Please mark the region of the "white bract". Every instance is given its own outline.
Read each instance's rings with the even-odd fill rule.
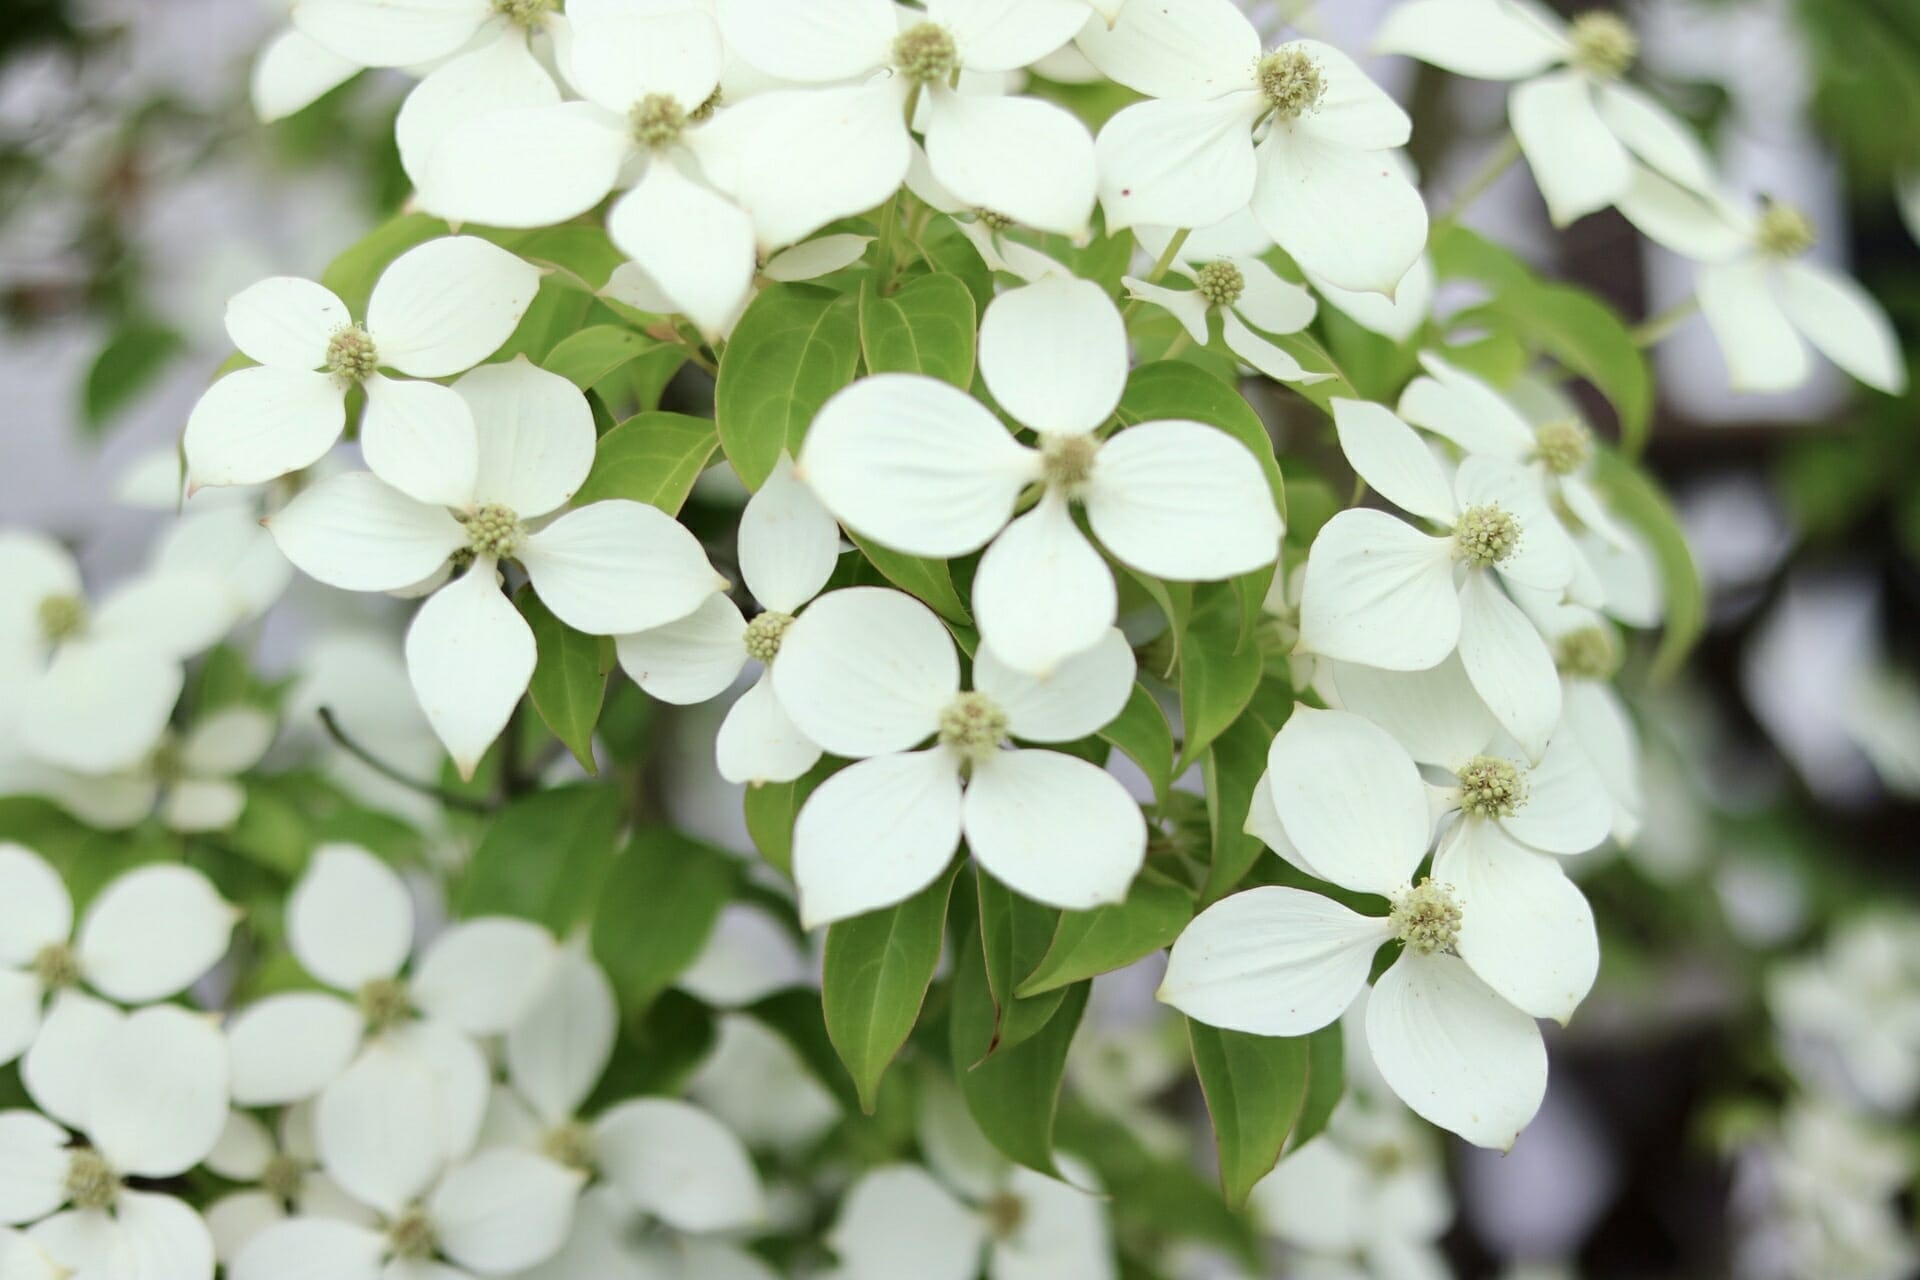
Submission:
[[[588,476],[596,442],[590,407],[566,379],[517,360],[472,370],[447,392],[460,402],[470,428],[411,460],[398,485],[368,471],[339,474],[310,487],[268,522],[279,547],[298,568],[328,585],[356,591],[433,591],[410,626],[405,646],[410,677],[429,720],[463,775],[469,777],[520,701],[536,663],[533,631],[500,588],[499,564],[511,560],[522,566],[538,599],[563,623],[587,634],[613,635],[684,618],[725,585],[692,535],[657,508],[626,500],[595,502],[530,526],[565,505]]]
[[[844,524],[889,546],[917,555],[956,557],[990,543],[974,580],[973,601],[985,646],[1010,667],[1042,677],[1096,644],[1115,622],[1118,595],[1111,570],[1073,520],[1070,504],[1081,503],[1093,532],[1113,557],[1139,572],[1170,580],[1215,580],[1250,571],[1274,560],[1282,527],[1268,481],[1247,446],[1219,428],[1188,420],[1145,422],[1099,437],[1118,406],[1127,380],[1126,336],[1119,313],[1098,285],[1054,277],[1001,294],[986,310],[980,334],[980,375],[1003,410],[1038,434],[1037,446],[1022,445],[980,402],[944,382],[910,373],[863,378],[825,404],[804,441],[797,471]],[[1041,487],[1037,505],[1007,523],[1030,484]]]
[[[840,553],[839,527],[811,491],[794,479],[791,461],[784,457],[745,506],[738,527],[738,556],[744,583],[762,610],[749,622],[727,596],[716,593],[689,616],[662,627],[617,637],[617,650],[622,667],[645,692],[664,701],[683,704],[711,699],[733,683],[749,660],[763,664],[757,680],[730,708],[715,741],[720,775],[735,783],[787,782],[801,776],[818,760],[821,750],[796,727],[781,706],[771,675],[785,633],[798,612],[825,586]]]
[[[432,63],[477,45],[505,37],[511,28],[536,28],[561,7],[558,0],[296,0],[292,12],[294,27],[337,56],[367,67],[404,67]]]
[[[1249,209],[1266,233],[1305,270],[1343,289],[1391,295],[1422,253],[1429,225],[1425,205],[1390,153],[1408,141],[1412,122],[1345,54],[1317,40],[1294,40],[1263,53],[1259,33],[1229,0],[1158,0],[1124,7],[1113,27],[1091,22],[1079,35],[1079,48],[1107,76],[1154,99],[1119,111],[1102,129],[1097,144],[1101,202],[1110,229],[1143,224],[1194,229],[1212,226]]]
[[[370,1226],[375,1220],[373,1212],[347,1194],[319,1168],[310,1103],[301,1103],[285,1108],[272,1129],[249,1111],[236,1109],[230,1115],[218,1142],[205,1158],[206,1169],[247,1189],[233,1191],[210,1204],[205,1215],[218,1259],[230,1265],[246,1245],[264,1229],[291,1216],[328,1217]]]
[[[1383,729],[1351,713],[1296,707],[1269,752],[1267,779],[1258,787],[1248,827],[1304,870],[1348,890],[1388,896],[1393,908],[1386,918],[1365,917],[1316,893],[1285,887],[1259,887],[1223,899],[1197,917],[1172,950],[1160,997],[1199,1021],[1256,1035],[1304,1035],[1337,1019],[1366,983],[1375,951],[1397,939],[1403,953],[1375,984],[1365,1014],[1367,1045],[1383,1079],[1415,1112],[1479,1145],[1508,1148],[1544,1096],[1547,1057],[1534,1017],[1567,1018],[1594,981],[1598,952],[1591,910],[1552,859],[1495,839],[1442,845],[1428,877],[1412,882],[1430,844],[1432,821],[1418,767]]]
[[[1639,38],[1621,17],[1603,10],[1587,11],[1570,23],[1530,0],[1410,0],[1391,10],[1375,42],[1379,51],[1408,54],[1458,74],[1488,79],[1520,81],[1509,96],[1510,121],[1555,223],[1560,226],[1619,201],[1649,173],[1695,191],[1709,191],[1715,182],[1709,159],[1689,128],[1650,96],[1622,79],[1639,56]]]
[[[397,257],[375,285],[362,323],[332,291],[311,281],[286,276],[266,279],[237,294],[228,304],[226,325],[235,346],[257,365],[232,372],[213,384],[191,411],[183,443],[190,486],[254,484],[312,466],[335,444],[345,425],[345,399],[355,385],[365,390],[367,406],[359,434],[368,467],[404,492],[435,463],[438,453],[473,434],[471,415],[459,395],[428,380],[465,371],[496,351],[517,327],[539,287],[541,271],[485,240],[457,235],[429,241]],[[403,381],[379,372],[385,367],[409,376]],[[430,501],[431,489],[413,495]]]
[[[1558,594],[1574,572],[1571,546],[1534,476],[1516,464],[1478,455],[1469,455],[1451,477],[1417,433],[1385,407],[1367,402],[1334,400],[1334,414],[1342,449],[1360,477],[1387,499],[1442,531],[1430,535],[1387,513],[1370,509],[1342,510],[1321,529],[1310,550],[1301,608],[1301,647],[1340,661],[1402,671],[1429,669],[1457,651],[1481,699],[1534,760],[1541,755],[1560,717],[1560,688],[1551,652],[1534,624],[1510,597],[1505,584]]]
[[[828,752],[858,760],[813,791],[794,824],[793,862],[803,924],[814,927],[894,904],[921,890],[946,868],[963,836],[979,866],[1027,898],[1078,911],[1122,900],[1145,855],[1146,827],[1139,809],[1116,778],[1085,760],[1053,751],[1008,747],[1009,739],[1063,743],[1091,734],[1117,716],[1130,695],[1135,667],[1132,654],[1117,630],[1042,682],[1010,670],[984,647],[976,654],[972,692],[962,692],[953,641],[936,615],[911,597],[892,590],[853,587],[819,597],[788,629],[773,674],[776,692],[795,725]]]

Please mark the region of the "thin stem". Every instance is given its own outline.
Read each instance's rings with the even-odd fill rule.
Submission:
[[[1177,335],[1162,354],[1160,359],[1172,359],[1184,350],[1191,344],[1191,335],[1183,326]]]
[[[382,776],[410,789],[438,800],[450,808],[477,813],[489,812],[492,806],[478,798],[449,791],[434,784],[414,778],[374,755],[366,748],[354,740],[341,728],[331,708],[321,706],[317,713],[323,727],[335,743],[349,754]]]
[[[1435,223],[1436,230],[1455,224],[1473,204],[1520,158],[1522,151],[1517,137],[1509,130],[1500,144],[1483,165],[1468,181]]]
[[[674,324],[674,331],[677,343],[687,354],[689,359],[710,374],[717,377],[717,363],[703,352],[703,344],[696,332],[690,331],[690,325],[683,319],[675,319]]]
[[[1632,337],[1637,347],[1645,349],[1655,345],[1670,334],[1699,309],[1698,299],[1695,295],[1650,317],[1632,330]]]
[[[891,293],[896,273],[895,244],[901,219],[899,210],[900,190],[896,189],[881,208],[878,218],[879,223],[876,262],[876,270],[880,273],[879,290],[882,294]]]
[[[1191,230],[1184,228],[1176,232],[1156,261],[1145,279],[1147,284],[1157,284],[1172,266],[1179,252],[1191,234]],[[1131,318],[1143,304],[1144,300],[1136,297],[1128,303],[1122,314],[1123,320]]]

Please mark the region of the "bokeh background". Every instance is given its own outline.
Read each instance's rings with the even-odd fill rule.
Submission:
[[[1708,591],[1709,627],[1682,677],[1631,692],[1648,751],[1649,815],[1637,845],[1585,869],[1606,951],[1601,983],[1571,1030],[1554,1039],[1554,1081],[1543,1113],[1509,1156],[1449,1152],[1461,1213],[1445,1243],[1460,1275],[1635,1277],[1896,1277],[1917,1273],[1884,1238],[1887,1223],[1912,1242],[1920,1046],[1920,393],[1896,400],[1866,392],[1827,366],[1788,396],[1734,395],[1705,323],[1693,318],[1657,352],[1661,405],[1647,458],[1674,495]],[[165,514],[163,475],[187,411],[229,349],[220,322],[225,297],[264,274],[311,275],[405,199],[390,126],[406,81],[372,72],[272,127],[255,123],[247,96],[251,55],[286,17],[270,0],[3,0],[0,25],[0,523],[45,528],[77,548],[90,575],[109,580],[139,562]],[[1798,204],[1823,228],[1817,253],[1859,277],[1894,317],[1913,365],[1920,354],[1920,6],[1915,0],[1655,0],[1629,10],[1643,36],[1646,74],[1710,142],[1735,186]],[[1692,274],[1607,213],[1555,235],[1522,166],[1477,201],[1466,222],[1519,247],[1545,271],[1598,289],[1632,317],[1653,316],[1688,295]],[[1413,156],[1440,200],[1472,172],[1503,130],[1504,86],[1459,81],[1397,59],[1370,59],[1368,68],[1414,110]],[[1389,0],[1327,0],[1316,6],[1250,6],[1271,31],[1292,19],[1359,55]],[[1832,1104],[1906,1160],[1897,1177],[1868,1178],[1858,1151],[1795,1125]],[[263,660],[285,662],[342,604],[299,591],[262,639]],[[687,820],[725,839],[738,806],[724,788],[686,783]],[[1857,1177],[1856,1203],[1820,1193]]]

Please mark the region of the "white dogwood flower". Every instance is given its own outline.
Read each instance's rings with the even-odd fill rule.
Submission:
[[[1116,618],[1117,594],[1111,570],[1071,517],[1071,504],[1079,501],[1104,549],[1133,569],[1167,580],[1222,580],[1273,561],[1282,527],[1266,478],[1246,446],[1218,428],[1191,421],[1148,422],[1122,428],[1104,441],[1098,434],[1120,402],[1128,371],[1125,331],[1119,313],[1100,287],[1082,279],[1050,278],[1000,294],[986,310],[980,331],[980,374],[1002,409],[1040,436],[1035,447],[1020,444],[991,412],[964,392],[931,377],[899,373],[870,376],[841,391],[822,408],[804,441],[797,472],[841,521],[889,546],[918,555],[952,557],[990,543],[973,583],[973,602],[986,648],[1014,669],[1041,676],[1099,642]],[[1038,505],[1008,523],[1023,489],[1041,485]]]
[[[1520,81],[1509,96],[1510,122],[1556,225],[1564,225],[1622,199],[1646,170],[1694,191],[1709,191],[1715,183],[1710,159],[1688,127],[1649,95],[1622,79],[1639,57],[1639,40],[1629,25],[1615,13],[1591,9],[1569,23],[1532,0],[1410,0],[1391,9],[1374,43],[1380,52],[1408,54],[1458,74],[1486,79]]]
[[[1009,274],[1029,283],[1054,275],[1071,276],[1072,272],[1055,258],[1014,238],[1013,233],[1020,224],[996,211],[972,206],[946,189],[932,173],[923,147],[916,143],[911,149],[911,157],[905,181],[908,190],[932,208],[948,216],[956,228],[966,237],[991,272]]]
[[[357,322],[340,299],[321,284],[290,276],[259,281],[229,300],[225,325],[236,347],[257,365],[233,371],[213,384],[190,413],[183,442],[190,485],[257,484],[315,464],[344,431],[346,395],[358,384],[368,399],[359,439],[368,467],[404,491],[422,472],[432,473],[440,454],[473,435],[471,416],[459,397],[429,380],[465,371],[497,350],[516,328],[538,289],[541,271],[485,240],[455,235],[426,242],[394,259],[374,286],[364,322]],[[407,381],[386,376],[383,367],[409,376]],[[413,495],[429,501],[431,488]]]
[[[563,506],[588,476],[597,440],[587,400],[568,380],[519,360],[474,369],[448,392],[461,403],[473,429],[412,460],[397,485],[367,471],[331,476],[306,490],[267,522],[282,551],[300,570],[329,585],[355,591],[402,591],[426,585],[434,590],[410,625],[405,646],[410,677],[428,718],[464,776],[470,776],[526,689],[536,660],[533,632],[499,587],[499,563],[517,560],[540,599],[565,624],[591,635],[615,635],[684,618],[725,585],[690,532],[656,508],[627,500],[598,501],[530,526]],[[460,575],[442,587],[452,565]]]
[[[68,1130],[32,1110],[0,1111],[0,1224],[33,1224],[27,1236],[68,1274],[211,1280],[216,1266],[212,1238],[198,1212],[174,1196],[127,1186],[127,1179],[175,1179],[191,1170],[214,1147],[226,1119],[227,1046],[212,1018],[167,1004],[126,1014],[106,1009],[69,1059],[56,1115],[84,1136],[84,1145],[69,1145]],[[27,1089],[44,1111],[49,1108],[31,1078]],[[130,1268],[122,1259],[154,1260]]]
[[[764,93],[739,105],[720,126],[739,140],[719,185],[736,193],[774,243],[792,242],[824,223],[869,209],[885,200],[908,175],[913,129],[921,133],[931,174],[961,203],[1031,227],[1076,236],[1085,232],[1094,201],[1095,163],[1091,136],[1072,112],[1038,98],[1002,94],[992,83],[1066,45],[1089,16],[1084,0],[1030,0],[1017,6],[988,0],[930,0],[923,11],[904,12],[885,0],[814,0],[800,7],[779,0],[721,0],[717,8],[730,47],[749,64],[783,82],[822,87]]]
[[[1343,450],[1359,475],[1384,497],[1442,530],[1430,535],[1387,513],[1371,509],[1342,510],[1320,530],[1310,550],[1301,608],[1301,647],[1339,661],[1404,671],[1429,669],[1457,650],[1481,698],[1532,759],[1538,759],[1560,718],[1560,686],[1550,650],[1534,624],[1509,597],[1502,583],[1558,593],[1572,575],[1572,550],[1535,477],[1515,464],[1477,455],[1467,457],[1450,480],[1438,459],[1412,428],[1381,405],[1335,399],[1335,421]]]
[[[406,67],[437,62],[478,44],[489,43],[513,28],[535,28],[561,8],[559,0],[296,0],[292,13],[295,28],[336,55],[364,67]]]
[[[255,1235],[290,1216],[329,1217],[370,1226],[376,1219],[372,1211],[351,1197],[319,1168],[311,1105],[304,1102],[285,1108],[272,1128],[248,1110],[234,1109],[217,1143],[204,1159],[206,1169],[244,1188],[226,1194],[209,1205],[205,1215],[219,1261],[230,1265]]]
[[[1258,333],[1291,334],[1307,327],[1318,307],[1308,289],[1279,277],[1263,260],[1249,253],[1214,257],[1184,249],[1177,254],[1178,270],[1189,282],[1185,289],[1150,283],[1132,276],[1122,278],[1130,297],[1154,303],[1175,317],[1198,346],[1208,343],[1210,318],[1217,313],[1221,320],[1223,341],[1232,353],[1264,375],[1285,382],[1308,383],[1325,380],[1330,374],[1308,374],[1293,357]],[[1156,240],[1164,247],[1168,236],[1140,235],[1141,243],[1154,252]]]
[[[88,991],[131,1006],[172,997],[200,978],[224,955],[238,913],[199,871],[166,863],[139,867],[114,878],[93,901],[74,930],[72,901],[57,870],[21,844],[0,844],[0,1065],[25,1055],[21,1074],[44,1111],[64,1120],[80,1114],[85,1081],[84,1042],[111,1017],[111,1007]]]
[[[794,824],[793,863],[802,920],[810,928],[897,903],[928,885],[950,862],[962,836],[981,867],[1027,898],[1078,911],[1122,900],[1144,857],[1146,832],[1140,810],[1116,778],[1085,760],[1054,751],[1008,747],[1009,739],[1063,743],[1091,734],[1119,714],[1132,689],[1134,657],[1117,629],[1042,682],[1012,671],[983,645],[974,663],[974,691],[962,693],[953,641],[935,614],[908,595],[883,588],[850,588],[821,596],[788,628],[773,676],[782,704],[800,729],[829,752],[858,760],[813,791]]]
[[[1079,36],[1079,47],[1107,76],[1154,99],[1122,109],[1102,129],[1097,142],[1101,202],[1110,229],[1143,224],[1187,228],[1207,228],[1249,208],[1261,226],[1303,268],[1344,289],[1391,294],[1421,254],[1429,228],[1424,201],[1387,153],[1407,143],[1412,125],[1404,111],[1345,54],[1317,40],[1293,40],[1263,53],[1259,32],[1230,0],[1158,0],[1124,7],[1112,27],[1090,22]]]
[[[1386,918],[1365,917],[1314,892],[1263,886],[1221,900],[1198,917],[1174,945],[1160,998],[1207,1024],[1263,1035],[1303,1035],[1337,1019],[1364,986],[1377,948],[1396,939],[1405,944],[1401,956],[1375,984],[1365,1013],[1368,1048],[1386,1083],[1419,1115],[1479,1145],[1508,1148],[1543,1097],[1547,1063],[1535,1016],[1566,1019],[1592,984],[1599,957],[1591,909],[1554,860],[1510,843],[1496,853],[1489,840],[1441,847],[1428,878],[1412,882],[1430,843],[1432,827],[1425,786],[1414,761],[1383,729],[1352,713],[1297,706],[1272,746],[1249,826],[1313,875],[1350,890],[1387,896],[1393,907]]]
[[[752,687],[735,701],[719,729],[715,750],[720,775],[735,783],[786,782],[802,776],[818,760],[821,750],[796,727],[781,706],[771,675],[784,633],[801,609],[825,586],[840,553],[839,527],[811,491],[794,479],[791,462],[784,454],[761,488],[748,500],[738,525],[738,553],[742,578],[762,610],[749,622],[726,595],[716,593],[689,616],[665,626],[616,638],[621,667],[651,696],[679,705],[707,701],[730,686],[750,659],[763,665]]]

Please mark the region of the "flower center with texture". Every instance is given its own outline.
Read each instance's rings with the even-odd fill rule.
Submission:
[[[1486,568],[1505,562],[1517,548],[1521,535],[1520,523],[1496,503],[1468,508],[1463,512],[1454,530],[1455,556],[1475,568]]]
[[[466,527],[469,552],[476,556],[484,555],[499,559],[509,558],[517,552],[525,538],[525,527],[514,512],[504,506],[489,504],[467,513],[456,513],[455,518]]]
[[[1242,295],[1245,288],[1245,278],[1241,270],[1231,261],[1219,260],[1207,264],[1199,269],[1195,276],[1196,289],[1209,305],[1218,308],[1231,307]]]
[[[1536,429],[1536,456],[1547,469],[1555,475],[1566,476],[1578,471],[1590,458],[1592,453],[1592,435],[1582,423],[1569,419],[1546,422]]]
[[[964,692],[957,695],[939,715],[938,740],[969,761],[981,759],[996,751],[1006,738],[1009,728],[1009,718],[990,698],[980,692]]]
[[[771,662],[778,653],[784,635],[795,619],[792,614],[769,610],[754,617],[747,626],[744,639],[745,648],[750,657],[763,663]]]
[[[1602,79],[1616,79],[1630,70],[1639,55],[1639,40],[1629,25],[1616,14],[1605,11],[1590,11],[1579,16],[1573,22],[1570,35],[1573,48],[1572,63],[1582,70]]]
[[[994,210],[982,207],[974,210],[975,217],[991,231],[998,232],[1007,230],[1015,225],[1015,221],[1009,216]]]
[[[514,25],[531,29],[543,25],[546,16],[559,10],[559,0],[493,0],[492,10],[504,16]]]
[[[542,1136],[540,1146],[542,1154],[565,1167],[590,1172],[594,1163],[594,1146],[591,1130],[577,1122],[568,1122],[548,1131]]]
[[[1001,1192],[984,1205],[984,1214],[990,1233],[997,1239],[1004,1240],[1015,1234],[1027,1219],[1027,1205],[1021,1197],[1011,1192]]]
[[[1788,260],[1799,257],[1812,248],[1818,238],[1813,223],[1803,212],[1794,206],[1768,200],[1760,217],[1755,236],[1756,245],[1762,254],[1773,259]]]
[[[922,21],[900,32],[892,45],[892,61],[897,70],[910,81],[921,84],[940,82],[948,79],[959,69],[957,50],[952,34],[941,25],[928,21]]]
[[[70,945],[58,942],[45,945],[32,960],[32,972],[44,990],[54,991],[73,986],[79,982],[81,975],[77,957]]]
[[[1277,116],[1284,121],[1291,121],[1318,108],[1324,98],[1327,86],[1319,65],[1305,50],[1297,47],[1284,47],[1266,54],[1257,65],[1255,76],[1260,91]]]
[[[117,1197],[119,1182],[114,1170],[99,1153],[90,1148],[78,1148],[71,1151],[64,1186],[68,1200],[77,1209],[98,1211],[111,1207]]]
[[[1046,484],[1070,495],[1090,479],[1100,442],[1089,434],[1068,434],[1043,435],[1040,442],[1042,471]]]
[[[1571,678],[1601,681],[1611,679],[1620,665],[1621,656],[1615,636],[1607,627],[1595,626],[1572,632],[1560,638],[1556,646],[1556,664],[1561,673]]]
[[[42,598],[38,608],[38,622],[44,638],[50,643],[58,643],[79,634],[85,628],[86,616],[85,603],[79,596],[55,595]]]
[[[424,1209],[416,1205],[405,1209],[388,1227],[387,1238],[392,1255],[397,1261],[422,1261],[432,1258],[438,1247],[434,1228]]]
[[[358,326],[351,326],[337,331],[328,342],[325,361],[328,371],[342,378],[356,382],[363,381],[377,370],[379,362],[376,346],[366,330]]]
[[[1456,945],[1462,920],[1462,908],[1454,898],[1450,886],[1437,883],[1428,877],[1395,897],[1389,920],[1395,934],[1410,949],[1424,955],[1453,951]]]
[[[406,1020],[411,1015],[411,1004],[406,985],[398,978],[380,978],[367,982],[357,993],[358,1007],[371,1033],[377,1034]]]
[[[1469,817],[1498,818],[1514,815],[1527,801],[1526,778],[1513,763],[1500,757],[1477,756],[1459,770],[1460,807]]]
[[[688,112],[673,95],[654,93],[647,95],[631,108],[629,118],[631,134],[639,145],[650,150],[659,150],[671,145],[679,139],[688,122]]]

